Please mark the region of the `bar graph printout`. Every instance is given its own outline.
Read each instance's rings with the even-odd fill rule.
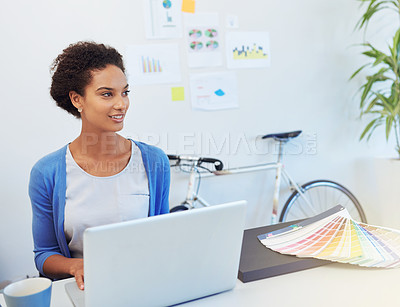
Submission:
[[[128,73],[128,78],[130,83],[136,85],[158,84],[179,83],[181,80],[181,76],[179,56],[179,49],[177,44],[156,44],[134,45],[128,45],[125,52],[125,60]]]
[[[294,255],[298,257],[309,257],[338,262],[354,264],[367,267],[378,267],[389,268],[400,267],[400,231],[392,229],[364,224],[354,221],[344,207],[337,206],[329,210],[316,216],[278,230],[258,236],[259,241],[268,248],[280,253]]]
[[[269,34],[268,32],[252,32],[232,31],[226,33],[226,51],[227,67],[231,69],[250,68],[263,68],[271,66],[271,58]]]

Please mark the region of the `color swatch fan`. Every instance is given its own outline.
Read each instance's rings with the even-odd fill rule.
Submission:
[[[309,257],[338,262],[354,264],[367,267],[378,267],[391,268],[400,266],[400,231],[382,227],[368,225],[352,220],[347,210],[341,206],[337,206],[329,210],[316,216],[278,230],[258,236],[258,238],[263,245],[279,253],[294,255],[298,257]]]

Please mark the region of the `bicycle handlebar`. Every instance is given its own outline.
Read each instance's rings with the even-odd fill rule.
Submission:
[[[176,155],[168,155],[170,154],[167,155],[169,160],[180,160],[180,157]]]
[[[202,157],[183,156],[177,155],[168,155],[169,160],[177,160],[177,165],[181,162],[179,161],[197,162],[197,166],[199,166],[203,163],[207,163],[214,164],[214,166],[217,171],[221,171],[223,168],[223,162],[220,160],[212,158]]]
[[[202,162],[214,164],[214,166],[217,171],[221,171],[223,169],[223,165],[222,161],[217,159],[211,158],[200,158],[199,161],[199,166]]]

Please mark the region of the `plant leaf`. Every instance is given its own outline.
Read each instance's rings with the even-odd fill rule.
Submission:
[[[397,1],[389,0],[391,1],[385,0],[359,0],[363,3],[360,5],[362,5],[369,2],[369,4],[365,12],[359,20],[356,25],[356,29],[361,29],[364,27],[366,29],[371,18],[378,12],[384,9],[389,8],[390,8],[396,11],[399,5],[395,2]]]
[[[388,116],[386,119],[386,140],[390,139],[389,138],[392,127],[393,121],[393,116]]]
[[[399,56],[399,52],[400,44],[399,46],[400,38],[400,29],[398,29],[395,34],[393,38],[393,46],[388,48],[392,51],[391,52],[392,56],[396,61],[396,63]]]
[[[375,97],[369,104],[367,108],[362,112],[363,114],[370,113],[370,111],[371,111],[373,107],[378,106],[382,106],[381,102],[380,104],[379,102],[379,98],[377,97]]]
[[[393,83],[392,87],[391,96],[393,100],[393,105],[395,106],[394,113],[397,116],[399,116],[400,112],[399,94],[399,84]]]
[[[367,76],[367,82],[360,88],[364,90],[361,96],[360,107],[363,108],[366,99],[372,94],[371,90],[373,86],[376,82],[382,82],[391,79],[383,74],[387,71],[388,71],[388,68],[381,68],[378,72],[371,76]]]
[[[377,124],[377,123],[380,118],[376,118],[372,120],[366,127],[363,131],[360,137],[360,140],[362,140],[368,132],[374,126],[375,126],[371,132],[372,134],[372,131],[376,128]],[[369,137],[368,138],[369,140]]]
[[[393,114],[394,112],[393,106],[392,103],[389,98],[385,97],[385,96],[378,92],[375,92],[375,95],[382,101],[384,109],[388,111],[389,114]]]
[[[395,61],[392,57],[387,55],[383,52],[377,49],[370,44],[367,44],[368,46],[371,50],[363,53],[363,54],[376,59],[375,63],[376,62],[378,65],[378,60],[379,62],[379,63],[383,61],[386,64],[394,71],[397,69],[397,61]],[[375,65],[376,65],[376,64],[372,64]]]
[[[361,71],[367,66],[371,64],[370,63],[366,63],[368,64],[365,64],[358,69],[353,73],[349,79],[350,80],[351,80]]]
[[[389,3],[390,5],[391,1],[384,1],[368,0],[370,1],[370,3],[367,9],[359,21],[356,26],[356,28],[360,29],[364,27],[364,25],[366,29],[369,22],[369,21],[375,14],[383,9],[387,8],[390,6],[385,6],[385,4]],[[368,1],[364,1],[362,2],[366,2]]]

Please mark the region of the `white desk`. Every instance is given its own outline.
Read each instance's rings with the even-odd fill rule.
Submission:
[[[358,306],[366,307],[373,306],[400,306],[400,269],[370,269],[336,263],[320,267],[248,283],[243,283],[238,280],[236,287],[232,290],[187,303],[179,306],[191,307],[196,306],[233,306],[274,306],[333,306],[337,307]],[[71,279],[54,282],[51,307],[73,307],[64,289],[64,284]],[[4,298],[0,294],[0,304],[5,307]]]

